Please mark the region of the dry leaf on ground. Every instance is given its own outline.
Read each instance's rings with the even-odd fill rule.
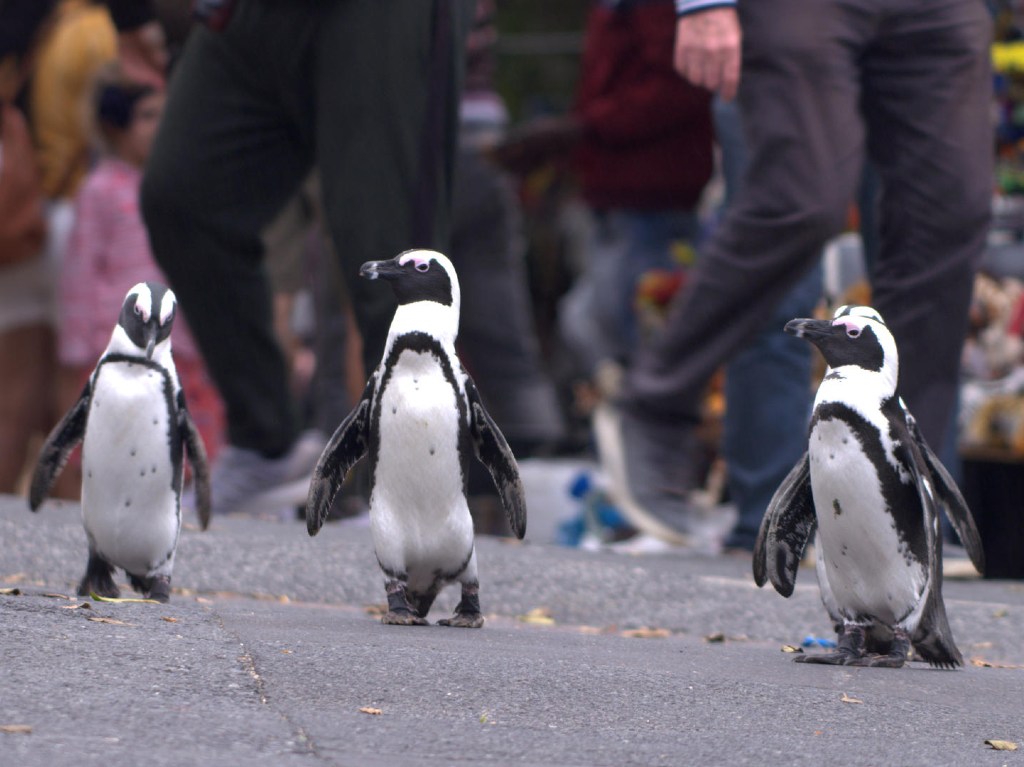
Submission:
[[[1017,664],[1004,664],[985,660],[979,657],[972,657],[969,661],[972,666],[984,668],[1011,669],[1017,670],[1024,669],[1024,666]]]
[[[91,604],[87,602],[83,602],[83,603],[61,606],[60,609],[72,610],[79,609],[92,609]]]
[[[621,636],[629,638],[666,638],[672,635],[670,629],[660,628],[641,627],[636,629],[625,630],[621,632]]]
[[[782,645],[781,651],[785,653],[802,653],[804,652],[802,648],[797,646],[789,645]]]
[[[517,616],[518,620],[525,623],[544,625],[553,625],[555,621],[551,614],[549,609],[544,607],[539,607],[531,610],[524,615]]]
[[[726,640],[726,635],[722,632],[715,632],[710,634],[703,637],[704,641],[710,643],[724,643]]]
[[[386,604],[371,604],[363,606],[363,611],[369,615],[379,617],[384,615],[388,612],[388,608]]]
[[[93,622],[115,625],[128,626],[133,626],[136,625],[122,621],[116,619],[103,616],[90,616],[86,620]]]
[[[17,596],[22,594],[22,591],[18,588],[0,588],[0,595],[4,595]]]
[[[985,744],[990,746],[993,750],[1006,751],[1013,751],[1018,750],[1018,745],[1016,742],[1000,740],[994,740],[990,739],[985,741]]]
[[[170,616],[162,616],[162,620],[166,622],[172,623],[176,623],[180,620],[178,618]]]
[[[848,696],[845,692],[840,698],[841,702],[853,704],[863,704],[862,700]]]
[[[90,597],[95,601],[107,603],[134,603],[159,604],[158,600],[143,598],[115,598],[102,596],[94,592],[90,592]]]
[[[0,725],[0,732],[4,733],[19,734],[31,734],[33,729],[31,725],[19,724],[7,724],[5,725]]]
[[[366,706],[358,708],[359,712],[366,714],[373,715],[379,715],[383,714],[382,709],[371,707],[364,707]]]

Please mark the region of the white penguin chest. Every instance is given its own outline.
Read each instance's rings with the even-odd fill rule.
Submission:
[[[848,422],[834,418],[817,421],[811,433],[808,452],[812,490],[818,524],[818,538],[828,580],[839,608],[846,617],[872,616],[891,625],[905,617],[920,600],[926,580],[925,570],[920,564],[904,555],[906,548],[899,538],[893,516],[889,513],[877,470]]]
[[[456,391],[435,355],[408,350],[400,355],[381,393],[377,460],[370,504],[371,526],[378,554],[382,560],[400,559],[410,566],[418,560],[438,564],[463,559],[472,540],[472,523],[464,495],[462,470],[459,452],[460,416]]]
[[[173,487],[174,470],[170,452],[171,418],[164,389],[164,376],[145,365],[119,362],[103,364],[94,383],[83,449],[82,511],[85,528],[101,554],[113,563],[138,575],[151,574],[173,551],[179,530],[178,489]]]

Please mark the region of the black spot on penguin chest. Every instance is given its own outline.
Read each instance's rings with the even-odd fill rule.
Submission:
[[[810,426],[812,434],[816,425],[833,419],[841,421],[848,426],[858,443],[860,449],[875,468],[881,493],[892,521],[892,526],[901,542],[904,556],[908,555],[919,561],[927,561],[927,539],[921,502],[916,485],[908,470],[906,483],[887,456],[878,429],[857,411],[842,403],[823,403],[815,409]],[[826,512],[838,516],[845,510],[837,498],[814,499],[819,513]],[[909,435],[889,434],[892,439],[898,441],[909,439]]]
[[[436,362],[452,392],[458,420],[457,446],[462,488],[465,494],[468,484],[468,463],[472,450],[472,438],[468,428],[468,407],[464,393],[460,387],[455,371],[458,361],[450,358],[443,346],[437,339],[427,333],[415,331],[397,337],[384,363],[371,411],[368,456],[371,488],[375,484],[380,452],[381,418],[390,415],[401,417],[402,413],[394,412],[385,415],[382,411],[386,393],[403,353],[427,354]],[[429,450],[432,456],[436,450],[435,445]]]

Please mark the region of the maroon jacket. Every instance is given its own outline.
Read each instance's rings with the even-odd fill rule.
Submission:
[[[673,70],[673,49],[676,16],[672,0],[600,0],[590,11],[574,113],[584,123],[584,136],[573,157],[585,200],[596,209],[621,208],[651,210],[694,208],[713,170],[713,137],[709,93],[686,82]]]

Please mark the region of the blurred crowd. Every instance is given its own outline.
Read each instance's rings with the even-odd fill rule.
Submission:
[[[784,321],[847,302],[868,303],[882,234],[889,249],[898,217],[879,221],[880,189],[899,189],[892,172],[857,157],[826,224],[804,220],[773,236],[755,229],[751,221],[784,196],[816,195],[816,189],[763,193],[757,208],[740,188],[765,173],[767,134],[732,97],[737,84],[680,77],[677,18],[708,18],[706,10],[667,0],[600,0],[591,4],[584,21],[575,99],[566,113],[526,115],[513,124],[497,85],[497,0],[419,2],[400,23],[359,2],[275,3],[264,0],[0,0],[0,140],[0,492],[18,492],[43,436],[76,398],[108,341],[126,287],[142,280],[164,281],[176,291],[185,320],[174,327],[174,352],[187,400],[214,463],[214,511],[294,508],[304,498],[274,492],[307,477],[324,443],[355,402],[380,355],[393,303],[358,283],[358,264],[414,247],[435,247],[450,256],[463,282],[460,354],[517,457],[597,456],[591,424],[605,405],[626,402],[642,387],[645,348],[671,328],[678,305],[707,324],[744,303],[694,308],[695,299],[720,289],[703,275],[749,283],[756,320],[709,357],[710,383],[697,374],[698,398],[682,386],[669,394],[699,403],[684,418],[699,425],[691,437],[655,416],[652,447],[629,447],[650,464],[685,463],[686,522],[675,522],[619,487],[589,530],[592,540],[634,551],[693,545],[749,550],[770,495],[805,448],[814,374],[809,348],[782,335]],[[981,282],[973,308],[967,369],[990,380],[1021,373],[1021,284]],[[722,252],[789,238],[813,230],[767,279],[723,267]],[[485,473],[469,478],[479,529],[501,533],[503,523]],[[338,518],[362,513],[365,489],[357,476],[335,504]],[[71,465],[55,494],[75,499],[81,482]],[[934,436],[948,462],[955,463],[957,437]],[[1012,338],[993,341],[993,318]],[[982,403],[972,401],[961,419],[976,418]],[[715,267],[696,269],[710,249]],[[1009,440],[1024,447],[1024,425]]]

